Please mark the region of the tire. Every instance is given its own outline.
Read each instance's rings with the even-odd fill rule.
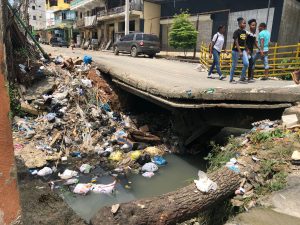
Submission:
[[[131,49],[131,52],[130,53],[132,57],[137,57],[138,55],[137,49],[134,45]]]
[[[155,52],[154,54],[149,54],[149,56],[148,54],[149,58],[154,58],[156,56]]]
[[[117,46],[115,46],[114,51],[114,55],[119,55],[119,50]]]

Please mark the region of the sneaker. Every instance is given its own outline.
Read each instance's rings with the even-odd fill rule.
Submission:
[[[260,79],[264,81],[270,79],[267,77],[263,77]]]
[[[226,77],[222,75],[221,75],[219,79],[222,80],[224,80]]]
[[[211,76],[213,75],[208,75],[207,78],[211,79],[215,79]]]
[[[242,84],[248,84],[247,80],[245,79],[240,79],[238,82]]]
[[[234,84],[238,83],[234,80],[230,80],[229,83]]]
[[[250,83],[254,83],[256,81],[252,78],[250,79],[248,79],[249,84]]]

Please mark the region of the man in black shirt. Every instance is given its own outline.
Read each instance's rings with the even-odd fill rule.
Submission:
[[[256,36],[257,23],[255,19],[252,19],[248,21],[248,26],[249,24],[250,31],[247,31],[247,39],[246,41],[247,47],[249,51],[249,56],[250,56],[249,60],[248,77],[248,83],[250,80],[250,82],[254,80],[253,73],[254,73],[253,69],[254,57],[254,47],[257,47]]]
[[[230,72],[230,78],[229,82],[231,83],[235,83],[234,79],[233,78],[238,61],[239,58],[242,57],[243,65],[242,73],[240,79],[240,83],[247,83],[246,80],[246,72],[248,68],[249,64],[249,61],[247,52],[247,48],[246,44],[247,34],[245,30],[246,26],[246,21],[242,18],[238,18],[237,20],[239,25],[239,29],[236,30],[233,35],[234,43],[232,50],[232,66]]]

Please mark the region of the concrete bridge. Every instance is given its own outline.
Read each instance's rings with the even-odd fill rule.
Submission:
[[[144,57],[133,58],[126,55],[114,56],[112,53],[106,52],[76,50],[56,48],[45,46],[46,50],[54,55],[61,54],[67,57],[81,57],[85,54],[91,55],[94,61],[102,72],[110,75],[113,82],[123,89],[127,92],[145,99],[169,110],[171,110],[174,117],[174,127],[185,140],[185,145],[188,145],[202,135],[211,132],[215,133],[215,131],[223,127],[235,127],[248,128],[252,122],[264,119],[279,119],[284,109],[291,106],[300,100],[300,87],[296,85],[291,81],[268,80],[245,84],[230,84],[228,80],[222,81],[216,79],[207,79],[207,72],[200,72],[195,69],[196,64],[186,63],[161,59],[152,59]]]
[[[195,109],[199,108],[203,109],[208,108],[239,108],[248,109],[252,108],[257,109],[261,108],[266,109],[285,108],[300,100],[300,87],[296,85],[291,81],[267,80],[269,81],[257,81],[253,83],[243,84],[229,84],[228,80],[220,81],[216,75],[216,79],[206,79],[207,72],[200,72],[195,69],[196,64],[186,63],[161,59],[152,59],[140,57],[138,58],[133,58],[126,56],[116,56],[109,54],[99,53],[94,59],[102,72],[110,74],[114,82],[127,91],[160,105],[166,107],[176,108]]]

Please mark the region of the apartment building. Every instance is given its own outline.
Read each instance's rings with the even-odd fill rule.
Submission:
[[[71,3],[71,10],[76,11],[77,17],[75,24],[75,26],[80,32],[77,39],[77,45],[87,40],[93,40],[98,42],[102,48],[110,46],[115,41],[125,34],[125,0],[111,0],[107,1],[103,0],[73,0]],[[129,32],[141,32],[150,33],[158,35],[160,34],[160,23],[161,11],[160,4],[157,4],[150,1],[140,0],[130,0]]]
[[[29,25],[30,25],[33,32],[47,28],[46,27],[46,5],[45,0],[30,0],[29,5],[28,11],[29,17]]]
[[[42,37],[48,41],[49,41],[51,37],[55,36],[56,37],[60,37],[68,41],[70,41],[75,35],[76,37],[76,30],[74,30],[73,26],[74,22],[76,19],[76,15],[75,11],[70,10],[70,0],[46,0],[46,29]]]

